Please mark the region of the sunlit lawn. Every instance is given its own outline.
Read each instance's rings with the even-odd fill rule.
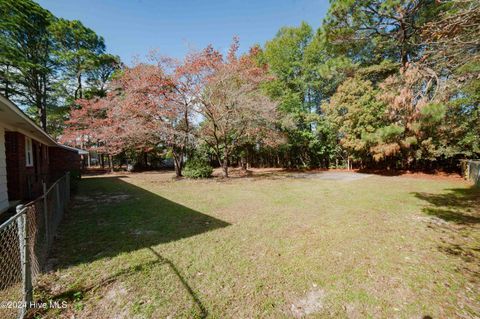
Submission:
[[[123,176],[102,176],[83,178],[74,205],[63,222],[52,258],[53,271],[39,280],[36,298],[69,301],[67,310],[37,311],[38,317],[119,318],[209,317],[214,318],[288,317],[306,315],[313,317],[388,318],[421,318],[474,317],[480,313],[479,279],[480,231],[480,192],[469,189],[469,185],[459,180],[438,180],[375,176],[353,181],[343,181],[300,178],[286,178],[285,174],[277,173],[255,178],[235,178],[228,180],[173,180],[171,173],[142,173]]]

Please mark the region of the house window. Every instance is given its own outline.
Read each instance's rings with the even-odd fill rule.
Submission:
[[[31,138],[26,137],[25,142],[25,152],[26,162],[26,166],[29,167],[33,166],[33,151],[32,142]]]

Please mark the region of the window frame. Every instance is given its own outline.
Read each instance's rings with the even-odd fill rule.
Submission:
[[[27,137],[25,137],[25,161],[26,167],[32,167],[34,166],[33,153],[33,142],[31,138]]]

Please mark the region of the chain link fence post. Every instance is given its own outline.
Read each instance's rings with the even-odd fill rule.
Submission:
[[[68,203],[70,200],[70,174],[72,173],[68,172],[66,174],[66,202]]]
[[[50,246],[50,232],[49,228],[48,211],[47,192],[47,186],[45,182],[42,182],[43,192],[43,211],[44,217],[45,229],[46,237],[45,235],[47,250]]]
[[[10,301],[15,302],[20,306],[16,308],[0,308],[0,319],[7,318],[17,318],[22,319],[28,316],[28,311],[33,305],[33,287],[38,279],[38,275],[44,270],[50,249],[54,241],[54,237],[60,221],[68,205],[70,198],[70,175],[68,173],[47,188],[46,181],[43,181],[42,189],[43,194],[35,200],[23,205],[17,205],[16,213],[7,220],[0,224],[0,301]]]
[[[25,207],[22,205],[18,205],[16,208],[17,213],[21,214],[17,219],[18,231],[18,235],[20,254],[22,276],[23,288],[23,306],[20,314],[20,318],[24,317],[33,299],[33,291],[31,273],[31,269],[29,252],[27,232],[27,220]]]
[[[60,214],[61,214],[61,210],[60,195],[59,183],[58,183],[54,185],[55,189],[55,194],[56,198],[55,203],[55,215],[57,219]]]

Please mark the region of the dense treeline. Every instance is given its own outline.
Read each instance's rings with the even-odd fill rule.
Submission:
[[[480,54],[480,3],[476,1],[345,1],[333,1],[323,25],[315,34],[306,23],[296,28],[282,28],[274,39],[265,44],[264,59],[277,79],[267,85],[268,93],[280,101],[279,109],[294,116],[296,128],[288,132],[289,144],[282,154],[284,165],[328,166],[339,162],[362,167],[403,168],[423,168],[454,166],[458,158],[478,156],[480,149],[479,88]]]
[[[153,57],[147,62],[113,72],[110,56],[105,54],[103,40],[86,27],[81,50],[68,40],[68,30],[78,30],[82,24],[54,18],[44,29],[53,48],[47,61],[34,57],[40,66],[53,63],[56,68],[45,79],[50,85],[43,99],[59,101],[57,92],[69,92],[67,101],[74,102],[62,141],[108,155],[111,161],[148,164],[148,158],[174,158],[177,175],[181,175],[185,160],[195,163],[217,163],[228,177],[228,165],[298,167],[347,167],[394,169],[455,169],[460,158],[472,158],[480,156],[480,3],[475,0],[436,1],[432,0],[333,0],[322,25],[316,32],[306,23],[281,29],[274,38],[242,55],[238,55],[238,40],[234,39],[229,52],[224,55],[210,46],[199,52],[193,52],[180,61],[164,57]],[[21,63],[9,61],[6,53],[2,58],[2,90],[27,99],[28,106],[44,105],[28,99],[31,95],[28,83],[19,82],[15,77],[32,71]],[[6,14],[4,7],[2,14],[16,24],[17,14]],[[15,33],[2,33],[3,39],[15,39]],[[42,77],[36,71],[50,68],[34,67],[34,77]],[[30,62],[28,54],[12,54]],[[88,84],[91,93],[87,94],[83,84]],[[29,28],[19,27],[24,33]]]
[[[33,1],[27,0],[0,0],[0,93],[25,107],[27,111],[46,131],[55,136],[59,135],[62,131],[70,109],[76,99],[85,97],[104,96],[106,91],[106,84],[110,77],[121,65],[119,57],[107,53],[103,38],[77,20],[71,21],[56,17]]]

